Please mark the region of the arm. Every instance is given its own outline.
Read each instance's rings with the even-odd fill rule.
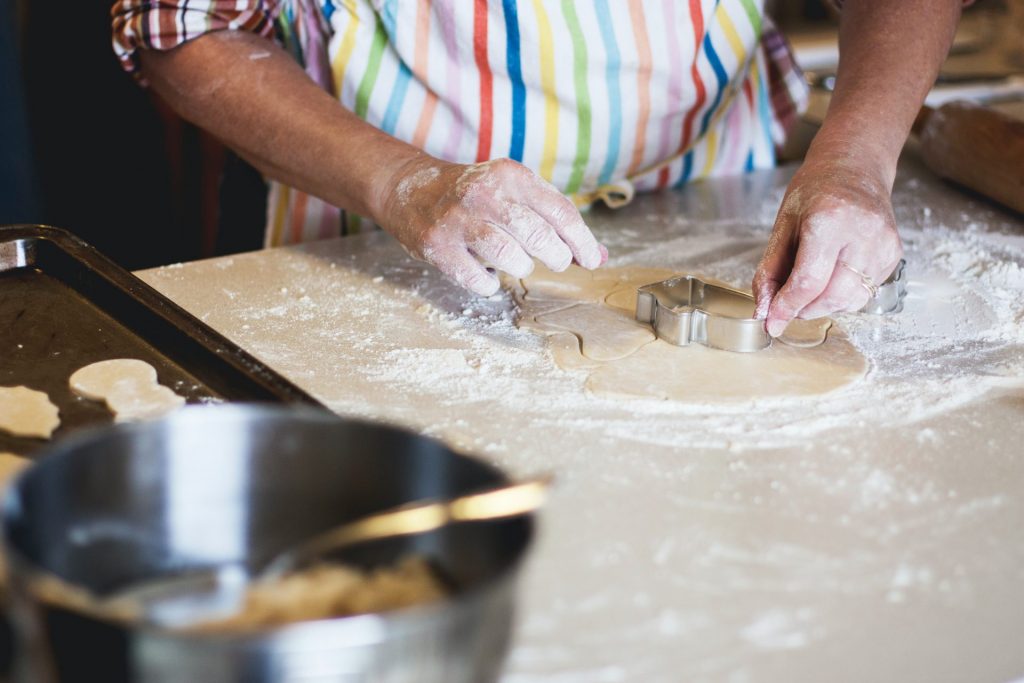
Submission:
[[[212,32],[168,51],[140,50],[143,75],[180,115],[213,133],[266,175],[368,217],[390,232],[415,256],[432,263],[459,284],[485,296],[497,290],[498,279],[481,264],[481,260],[521,278],[533,268],[532,255],[558,271],[564,269],[574,259],[585,267],[596,268],[605,257],[571,201],[524,167],[506,159],[473,166],[445,163],[376,129],[355,116],[315,84],[283,49],[262,37],[240,31]]]
[[[846,0],[841,17],[839,41],[841,59],[829,111],[801,166],[788,187],[765,254],[757,270],[753,284],[759,317],[765,318],[768,332],[777,337],[793,317],[814,318],[840,311],[860,310],[870,296],[854,269],[863,272],[877,284],[887,278],[903,254],[893,215],[891,196],[898,158],[915,118],[950,47],[960,15],[961,0]]]

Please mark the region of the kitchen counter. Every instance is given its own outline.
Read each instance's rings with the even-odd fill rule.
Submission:
[[[944,185],[908,158],[902,163],[893,202],[907,249],[909,292],[904,312],[893,316],[843,315],[837,320],[872,364],[867,378],[844,391],[814,399],[772,400],[720,407],[595,397],[584,391],[585,372],[558,370],[538,335],[514,328],[515,306],[506,293],[481,301],[451,286],[431,268],[412,260],[385,234],[377,233],[141,271],[140,277],[342,414],[386,421],[425,432],[521,475],[552,471],[558,482],[524,578],[519,628],[504,680],[508,683],[578,683],[714,681],[1007,681],[1024,677],[1024,332],[1024,222]],[[612,253],[611,266],[632,264],[688,270],[747,286],[792,168],[701,183],[681,191],[641,197],[621,211],[594,210],[585,217]]]

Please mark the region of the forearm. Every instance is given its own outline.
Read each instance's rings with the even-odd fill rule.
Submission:
[[[895,176],[897,160],[921,105],[933,83],[951,45],[961,10],[961,0],[846,0],[841,17],[840,34],[840,64],[828,114],[808,153],[809,161],[826,156],[876,171],[879,181],[890,189]]]
[[[267,176],[317,196],[333,204],[380,221],[384,189],[389,187],[401,167],[424,154],[362,121],[309,79],[292,57],[269,40],[241,31],[218,31],[199,38],[167,52],[143,51],[141,55],[142,72],[157,92],[182,116],[214,134]]]

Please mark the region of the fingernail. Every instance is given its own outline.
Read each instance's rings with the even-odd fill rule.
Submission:
[[[766,330],[771,337],[778,337],[782,335],[788,325],[788,321],[776,319],[767,322]]]
[[[599,266],[604,265],[609,259],[609,254],[608,250],[604,245],[599,243],[598,248],[601,256]]]

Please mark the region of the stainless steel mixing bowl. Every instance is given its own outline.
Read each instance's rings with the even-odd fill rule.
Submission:
[[[200,683],[289,681],[351,683],[477,683],[496,679],[508,646],[517,574],[534,530],[531,517],[454,525],[435,532],[370,544],[346,554],[344,560],[371,566],[392,562],[411,552],[426,555],[455,589],[452,597],[441,602],[388,612],[296,624],[252,633],[224,635],[186,633],[136,619],[123,621],[39,587],[45,574],[103,597],[144,582],[222,566],[255,567],[286,546],[350,519],[419,498],[451,496],[508,481],[495,467],[451,451],[438,442],[387,427],[346,420],[315,411],[253,406],[190,407],[163,421],[115,427],[80,436],[53,447],[12,485],[2,522],[17,645],[16,678],[25,681],[127,681]]]

